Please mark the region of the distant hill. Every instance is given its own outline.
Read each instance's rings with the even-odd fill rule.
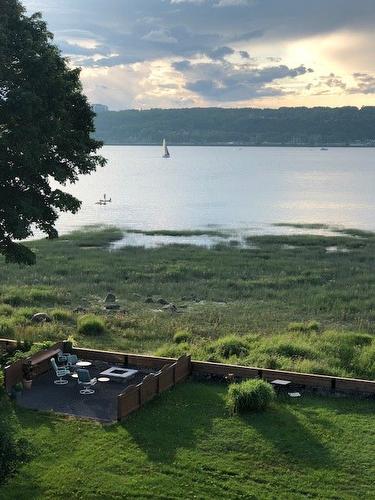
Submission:
[[[317,107],[313,108],[300,107],[296,108],[263,109],[251,108],[232,109],[208,108],[132,110],[116,111],[102,111],[96,115],[96,136],[108,144],[160,144],[164,136],[170,144],[180,144],[203,145],[212,144],[225,145],[229,144],[256,145],[307,145],[312,146],[333,145],[360,145],[375,146],[375,107],[347,107],[335,108]]]

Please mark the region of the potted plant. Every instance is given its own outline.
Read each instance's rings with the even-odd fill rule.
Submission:
[[[26,389],[31,389],[32,383],[32,374],[31,361],[27,359],[26,359],[23,364],[23,387]]]
[[[12,399],[17,399],[17,394],[19,394],[23,389],[23,384],[19,382],[12,387],[9,394]]]

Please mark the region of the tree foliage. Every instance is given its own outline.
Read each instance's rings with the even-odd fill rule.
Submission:
[[[55,225],[59,211],[78,212],[80,201],[61,189],[63,185],[76,182],[80,174],[88,174],[106,162],[97,152],[102,143],[90,137],[94,130],[94,115],[82,90],[79,78],[80,69],[71,69],[52,41],[52,37],[39,13],[29,17],[18,0],[1,0],[0,9],[0,253],[6,256],[6,261],[33,264],[36,256],[25,246],[16,242],[30,236],[35,228],[53,238],[57,236]]]
[[[305,107],[285,108],[274,109],[242,108],[235,109],[209,108],[132,110],[100,112],[96,118],[96,135],[106,143],[111,144],[160,144],[164,136],[170,144],[213,144],[286,145],[315,145],[338,144],[345,145],[356,141],[375,144],[375,107],[345,107],[335,108],[321,107],[309,108]]]

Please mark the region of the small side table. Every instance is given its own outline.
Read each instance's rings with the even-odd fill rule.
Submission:
[[[92,363],[89,361],[78,361],[75,366],[79,368],[89,368],[87,367],[92,366]]]
[[[280,379],[275,379],[270,383],[276,387],[285,387],[291,384],[291,381]]]

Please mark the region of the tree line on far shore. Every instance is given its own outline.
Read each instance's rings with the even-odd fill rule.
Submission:
[[[96,137],[108,144],[159,144],[163,136],[172,144],[190,144],[194,145],[215,144],[281,145],[360,145],[375,146],[375,107],[340,107],[336,108],[320,107],[309,108],[305,107],[270,109],[246,108],[235,109],[213,108],[162,109],[110,111],[99,112],[96,117]]]

